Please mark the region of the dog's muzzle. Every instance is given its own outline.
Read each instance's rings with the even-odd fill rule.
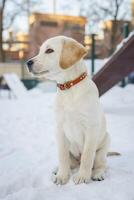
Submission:
[[[27,63],[26,62],[29,72],[32,72],[32,67],[34,63],[32,60],[28,60]]]

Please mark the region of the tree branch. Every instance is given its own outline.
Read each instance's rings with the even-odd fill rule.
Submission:
[[[20,12],[17,12],[13,14],[10,18],[9,24],[4,27],[3,26],[3,30],[6,30],[10,28],[14,21],[16,17],[16,16],[20,14]]]
[[[99,5],[98,4],[98,8],[103,11],[104,11],[105,14],[109,14],[109,15],[113,16],[113,13],[111,9],[104,7],[103,7]]]

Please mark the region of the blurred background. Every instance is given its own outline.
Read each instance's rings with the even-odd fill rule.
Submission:
[[[134,77],[134,0],[0,0],[0,200],[89,200],[134,200],[134,95]],[[37,54],[40,46],[43,42],[49,38],[58,35],[63,35],[71,37],[84,45],[89,51],[85,61],[89,74],[99,89],[100,101],[106,114],[107,128],[111,138],[111,144],[110,151],[116,151],[121,153],[121,156],[108,158],[108,169],[106,175],[106,179],[102,182],[96,183],[92,181],[89,185],[85,184],[78,186],[74,186],[72,179],[66,186],[60,187],[54,186],[51,180],[51,174],[55,167],[58,166],[58,158],[55,138],[56,122],[54,114],[54,106],[56,91],[56,84],[52,82],[47,82],[31,76],[27,71],[25,64],[26,61]],[[73,110],[70,105],[70,114]],[[74,102],[72,100],[72,108]],[[74,175],[75,171],[71,173]]]
[[[110,56],[115,50],[117,46],[122,40],[123,38],[128,36],[129,32],[131,32],[134,26],[134,0],[89,0],[70,0],[66,1],[60,0],[49,0],[51,1],[43,0],[1,0],[0,3],[0,73],[1,77],[5,73],[14,72],[21,78],[28,89],[36,85],[37,81],[29,76],[25,67],[24,66],[25,61],[38,53],[39,48],[43,41],[51,37],[58,35],[65,35],[74,38],[85,46],[90,51],[86,59],[91,59],[92,62],[88,64],[89,70],[94,74],[95,68],[94,59],[104,59]]]

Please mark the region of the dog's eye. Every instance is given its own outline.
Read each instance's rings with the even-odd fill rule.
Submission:
[[[54,50],[49,48],[50,49],[48,49],[44,52],[47,54],[54,52]]]

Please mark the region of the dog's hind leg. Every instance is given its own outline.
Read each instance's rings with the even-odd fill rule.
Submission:
[[[105,141],[102,146],[96,153],[94,164],[92,175],[92,179],[96,181],[99,181],[104,180],[105,176],[106,164],[106,160],[109,144],[109,137],[107,134]]]
[[[78,159],[74,157],[72,153],[70,153],[70,165],[71,169],[74,169],[79,167],[80,165],[80,158],[78,158]]]

